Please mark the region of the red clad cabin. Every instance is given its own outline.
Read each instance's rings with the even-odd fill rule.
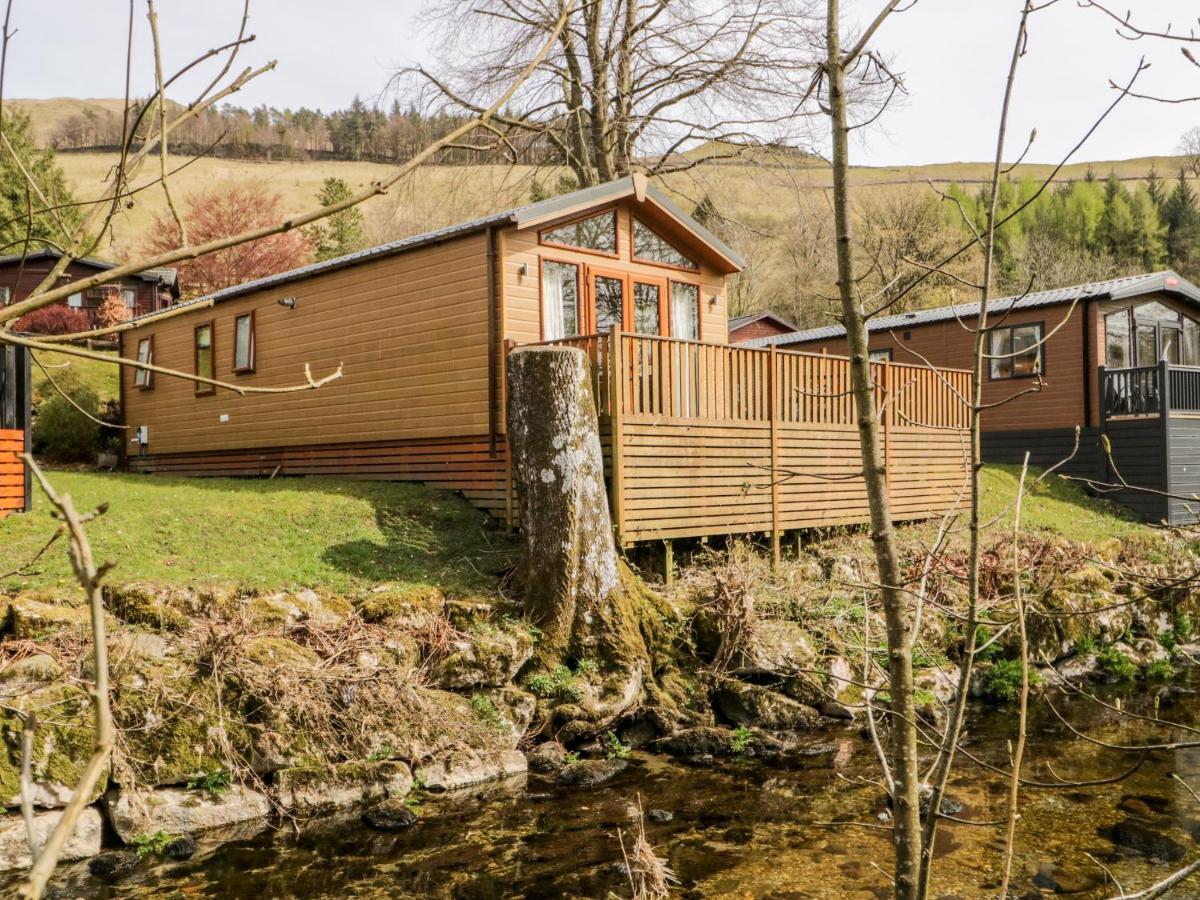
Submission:
[[[796,332],[796,327],[787,320],[769,310],[757,313],[731,318],[728,323],[728,339],[730,344],[737,344],[756,339],[766,338]]]
[[[114,287],[120,290],[133,315],[143,315],[165,309],[179,299],[179,287],[176,269],[157,267],[123,279],[115,284],[83,290],[57,305],[80,310],[88,316],[90,327],[98,327],[97,314],[107,292]],[[22,301],[44,279],[61,257],[56,251],[44,250],[22,255],[0,256],[0,306]],[[58,280],[58,286],[69,284],[115,267],[116,263],[88,258],[72,261]]]

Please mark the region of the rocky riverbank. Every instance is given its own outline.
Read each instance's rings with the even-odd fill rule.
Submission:
[[[327,815],[368,810],[368,825],[389,831],[409,826],[427,798],[521,777],[528,766],[566,788],[596,787],[621,774],[634,747],[701,760],[722,758],[803,759],[825,727],[843,726],[886,698],[863,686],[864,653],[874,653],[882,625],[861,598],[865,559],[849,544],[813,548],[772,573],[764,558],[743,546],[703,556],[653,602],[659,652],[671,655],[671,676],[660,690],[637,698],[624,714],[560,744],[562,723],[572,723],[606,684],[604,659],[571,659],[548,667],[534,658],[539,632],[502,596],[467,597],[426,590],[405,593],[385,585],[356,597],[328,596],[313,591],[261,594],[219,589],[183,590],[133,583],[109,589],[113,707],[120,735],[111,765],[63,858],[93,857],[101,875],[136,853],[183,858],[221,830],[291,820],[302,827]],[[1027,542],[1027,570],[1037,573],[1030,632],[1043,686],[1065,679],[1162,678],[1197,650],[1190,643],[1200,607],[1189,579],[1198,562],[1184,541],[1152,548],[1118,540],[1087,547],[1040,539]],[[36,829],[46,834],[57,820],[90,753],[91,712],[83,682],[89,674],[86,613],[67,591],[7,596],[0,674],[0,788],[8,811],[0,821],[0,867],[27,866],[28,848],[19,812],[22,729],[30,713],[36,715],[31,762]],[[953,577],[932,578],[917,661],[923,704],[933,708],[953,695],[962,638]],[[1012,635],[997,628],[975,683],[981,693],[1001,703],[1013,689]],[[1006,590],[1005,565],[990,561],[988,589],[997,597]]]

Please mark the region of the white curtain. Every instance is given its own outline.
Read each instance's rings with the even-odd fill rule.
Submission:
[[[678,283],[672,283],[671,302],[672,336],[683,339],[692,340],[698,339],[698,305],[699,295],[698,288],[694,285]]]
[[[563,314],[564,300],[564,279],[561,264],[547,262],[543,264],[542,283],[542,302],[543,340],[557,340],[565,337]]]

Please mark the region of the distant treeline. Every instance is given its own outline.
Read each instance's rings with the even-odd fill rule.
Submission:
[[[209,110],[171,130],[171,149],[178,154],[248,159],[339,160],[394,162],[407,160],[463,122],[463,118],[446,115],[427,116],[414,107],[404,108],[396,101],[388,111],[368,106],[356,97],[349,107],[328,113],[303,107],[295,110],[261,106],[249,110],[230,104]],[[89,106],[63,120],[50,135],[49,144],[58,151],[112,151],[121,148],[125,126],[120,113]],[[505,147],[497,147],[493,135],[474,136],[442,151],[439,162],[469,164],[509,161],[515,153],[517,163],[544,164],[555,161],[553,149],[539,137],[524,133],[508,135]],[[135,134],[135,147],[148,130],[149,122],[144,122]],[[130,121],[136,120],[139,107],[135,105]]]

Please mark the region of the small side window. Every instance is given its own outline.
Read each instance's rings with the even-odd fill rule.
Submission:
[[[868,357],[870,362],[890,362],[893,358],[893,350],[890,348],[881,348],[868,351]]]
[[[137,351],[137,362],[145,364],[153,364],[153,336],[139,339]],[[140,389],[147,390],[153,387],[153,372],[147,369],[135,368],[134,385]]]
[[[211,379],[215,378],[214,357],[214,324],[210,322],[196,326],[194,333],[194,345],[195,361],[194,374],[201,378]],[[201,383],[195,383],[195,392],[197,396],[215,393],[215,386]]]
[[[1043,328],[1041,323],[998,328],[991,334],[989,375],[991,380],[1002,380],[1032,377],[1044,373],[1044,359],[1042,350]]]
[[[253,312],[235,317],[235,330],[233,370],[236,374],[252,373],[255,368],[255,318]]]

